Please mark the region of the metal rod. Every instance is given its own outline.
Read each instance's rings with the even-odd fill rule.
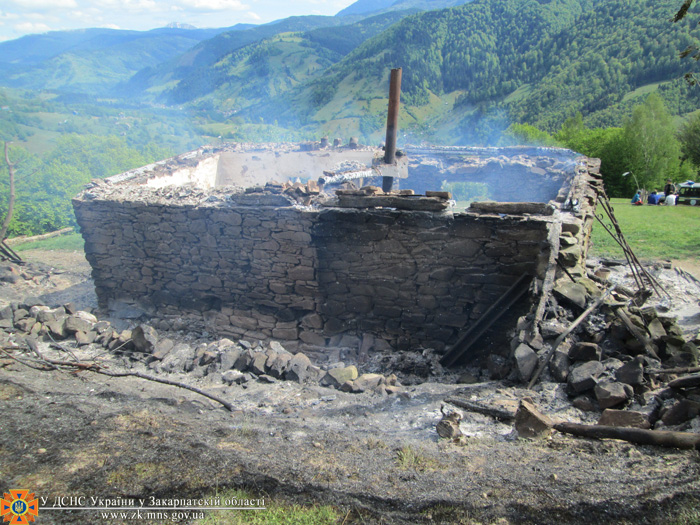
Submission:
[[[396,146],[398,127],[398,122],[400,98],[402,72],[401,68],[391,69],[390,84],[389,103],[388,110],[385,149],[384,163],[388,164],[393,164],[395,160]]]

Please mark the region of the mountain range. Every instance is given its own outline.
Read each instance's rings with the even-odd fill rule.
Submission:
[[[239,127],[244,123],[268,123],[317,135],[361,135],[367,140],[379,140],[383,126],[390,68],[403,67],[401,128],[413,139],[454,143],[487,143],[511,122],[529,123],[552,132],[567,118],[581,111],[588,125],[619,126],[634,105],[652,90],[660,93],[674,113],[682,116],[699,108],[700,95],[681,79],[692,65],[681,60],[678,53],[696,41],[697,5],[681,24],[669,22],[679,6],[678,0],[360,0],[333,16],[299,16],[257,26],[243,25],[218,29],[195,29],[178,26],[143,32],[102,29],[46,33],[0,43],[0,86],[102,97],[151,105],[182,106],[204,113],[224,126]]]

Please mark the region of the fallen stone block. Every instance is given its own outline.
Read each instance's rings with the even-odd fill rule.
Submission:
[[[592,360],[600,361],[602,354],[602,350],[598,344],[587,342],[580,342],[573,345],[570,349],[568,355],[572,361],[594,361]]]
[[[207,349],[202,352],[198,362],[199,366],[203,366],[205,367],[214,363],[218,360],[219,354],[215,350],[211,349]]]
[[[631,385],[641,385],[644,381],[644,369],[641,358],[635,358],[635,359],[626,363],[615,371],[615,377],[619,382]]]
[[[107,321],[98,321],[92,328],[96,333],[101,334],[105,332],[106,330],[111,329],[111,324]]]
[[[571,282],[564,282],[557,285],[553,290],[554,295],[566,303],[577,307],[583,310],[586,306],[587,292],[585,286]]]
[[[516,370],[521,381],[526,382],[530,379],[538,363],[538,358],[536,352],[526,344],[522,343],[516,349],[514,355]]]
[[[336,388],[340,387],[343,383],[357,379],[359,375],[356,366],[347,366],[349,367],[331,369],[327,371],[321,382],[322,385],[329,386]]]
[[[152,355],[155,359],[160,360],[164,359],[168,354],[175,346],[175,342],[170,339],[166,338],[157,341],[153,350]]]
[[[555,381],[562,383],[566,382],[568,378],[570,363],[569,357],[567,352],[560,350],[555,350],[552,358],[549,364],[549,370]]]
[[[177,343],[162,361],[161,368],[164,372],[184,371],[188,365],[194,368],[193,359],[193,350],[187,343]]]
[[[249,349],[242,352],[234,364],[234,368],[238,370],[243,372],[248,370],[254,359],[255,353],[250,349]]]
[[[10,305],[8,305],[1,308],[0,309],[0,320],[14,320],[14,316],[13,311]]]
[[[45,306],[34,306],[29,309],[29,313],[30,317],[38,318],[39,312],[45,311],[49,311],[50,309],[49,307]]]
[[[341,385],[338,389],[343,392],[352,393],[354,390],[354,381],[347,381]]]
[[[521,400],[515,416],[514,426],[520,437],[531,438],[539,438],[548,436],[551,433],[554,422],[547,416],[539,412],[532,403],[526,400]]]
[[[84,320],[94,325],[98,322],[98,320],[95,315],[92,314],[88,312],[84,311],[80,310],[82,311],[76,311],[73,313],[71,315]]]
[[[237,382],[245,375],[243,373],[237,370],[228,370],[222,374],[222,381],[230,385],[234,383],[241,384]]]
[[[235,367],[235,364],[238,359],[243,351],[241,347],[236,346],[227,348],[222,354],[220,358],[221,362],[221,369],[224,371],[229,370]]]
[[[667,385],[672,388],[693,388],[700,387],[700,374],[694,374],[687,376],[683,377],[673,380]]]
[[[268,374],[278,379],[283,378],[289,366],[292,356],[291,354],[286,352],[282,353],[276,353],[273,359],[271,355],[266,364],[266,369]]]
[[[592,412],[597,410],[596,405],[591,397],[587,395],[582,395],[577,397],[572,401],[572,405],[576,408],[585,412]]]
[[[16,322],[14,324],[17,329],[23,332],[28,333],[30,332],[36,323],[36,319],[31,317],[27,317]]]
[[[678,368],[697,366],[698,362],[698,347],[692,343],[685,343],[679,348],[674,348],[670,345],[667,345],[667,352],[672,356],[664,364],[670,367],[680,367]]]
[[[68,333],[65,328],[64,320],[53,320],[43,324],[47,328],[47,333],[52,337],[56,339],[64,339],[68,337]]]
[[[609,408],[604,410],[597,424],[605,426],[630,427],[645,429],[652,428],[649,421],[645,414],[636,411],[618,410]]]
[[[139,325],[132,331],[131,336],[134,346],[138,352],[152,353],[158,341],[158,334],[155,328],[148,325]]]
[[[308,357],[304,353],[299,352],[290,359],[285,376],[286,379],[300,382],[303,382],[316,376],[317,375],[314,370],[309,370],[312,365]]]
[[[98,335],[96,332],[92,331],[87,332],[77,331],[74,336],[78,346],[85,346],[94,343]]]
[[[627,393],[622,383],[611,381],[601,381],[595,385],[594,392],[601,408],[604,409],[614,407],[627,401],[628,397]]]
[[[64,326],[66,333],[73,334],[79,331],[86,332],[90,331],[95,323],[90,322],[75,315],[71,315],[65,318]]]
[[[652,340],[659,340],[668,335],[661,321],[657,318],[651,321],[648,325],[648,329],[650,336]]]
[[[363,374],[353,381],[353,392],[358,393],[364,392],[368,390],[372,390],[384,382],[385,377],[381,374],[366,373],[368,374]]]
[[[249,371],[259,376],[266,374],[266,363],[268,359],[268,355],[263,352],[256,352],[252,362],[249,367]]]
[[[678,401],[669,408],[662,412],[661,417],[662,422],[666,425],[669,426],[677,425],[694,418],[700,415],[700,403],[686,399]]]
[[[19,308],[13,311],[13,320],[15,324],[21,320],[29,317],[29,311],[25,309]]]
[[[570,371],[568,378],[568,384],[575,393],[580,393],[591,389],[597,384],[597,380],[604,371],[604,366],[598,361],[590,361],[579,366]]]

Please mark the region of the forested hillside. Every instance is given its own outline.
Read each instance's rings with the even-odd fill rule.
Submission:
[[[145,32],[104,29],[58,32],[24,37],[14,41],[0,43],[0,73],[2,77],[1,85],[37,90],[49,89],[83,93],[94,95],[107,93],[116,85],[127,80],[142,68],[159,64],[179,56],[203,40],[209,39],[225,29],[193,30],[189,29],[163,28]]]
[[[447,7],[452,7],[467,3],[472,0],[358,0],[358,1],[337,13],[337,16],[364,15],[373,14],[395,10],[417,9],[423,11],[439,9]]]
[[[347,22],[340,18],[320,16],[290,17],[280,21],[243,30],[229,31],[224,32],[191,48],[181,55],[156,66],[143,68],[118,90],[117,95],[150,99],[156,98],[163,91],[182,81],[196,93],[200,95],[217,87],[210,82],[211,74],[208,70],[213,67],[223,58],[239,49],[282,33],[308,31],[316,28],[340,25]],[[199,78],[204,79],[201,87],[196,87]]]
[[[630,114],[632,104],[640,102],[638,96],[647,92],[634,93],[641,88],[667,82],[662,92],[674,111],[682,114],[700,108],[700,94],[695,90],[688,90],[685,82],[679,81],[690,64],[679,59],[679,53],[694,41],[690,29],[696,27],[697,21],[689,19],[679,24],[672,24],[669,19],[679,6],[676,0],[654,0],[638,1],[614,0],[600,3],[593,11],[585,14],[567,30],[558,34],[544,45],[541,53],[549,57],[549,65],[534,72],[520,97],[514,96],[510,105],[512,118],[521,122],[526,122],[551,130],[560,126],[564,119],[579,111],[585,115],[586,122],[599,126],[620,125],[623,116]]]
[[[124,138],[89,135],[66,134],[58,140],[56,147],[42,158],[29,154],[23,149],[11,147],[9,153],[10,161],[16,165],[17,200],[12,222],[8,231],[8,236],[27,234],[32,235],[76,225],[70,201],[90,180],[120,173],[129,169],[136,168],[169,156],[171,152],[149,144],[142,147],[130,147]],[[0,169],[0,210],[6,210],[9,196],[7,168],[4,163]]]
[[[0,82],[35,87],[33,91],[0,88],[0,140],[12,141],[12,158],[22,160],[21,205],[11,233],[37,233],[71,223],[69,196],[90,178],[106,176],[213,141],[228,140],[274,141],[357,136],[364,142],[377,143],[383,138],[387,104],[389,69],[404,68],[399,142],[485,145],[526,143],[565,146],[603,159],[603,173],[611,195],[626,195],[636,183],[620,175],[632,170],[643,185],[654,186],[666,175],[680,181],[692,176],[700,165],[700,87],[689,85],[682,77],[696,63],[679,58],[679,52],[697,41],[700,5],[694,5],[686,18],[676,25],[670,21],[682,2],[673,0],[476,0],[459,6],[424,12],[429,6],[451,6],[460,0],[400,0],[389,3],[357,2],[347,15],[294,17],[257,27],[238,26],[191,46],[182,40],[204,34],[180,29],[164,29],[146,33],[97,30],[76,34],[43,35],[0,45]],[[0,210],[7,194],[0,191]],[[0,184],[7,180],[1,167]]]
[[[240,48],[233,52],[223,56],[214,64],[206,68],[197,68],[196,73],[190,73],[173,88],[163,94],[164,101],[173,104],[179,104],[193,101],[199,98],[205,98],[208,105],[225,112],[241,109],[255,103],[264,103],[326,71],[328,67],[337,62],[345,55],[364,41],[378,34],[408,14],[399,10],[366,19],[347,26],[321,28],[306,32],[282,33]]]
[[[678,55],[692,40],[688,30],[693,21],[673,25],[669,20],[678,6],[677,0],[624,0],[594,1],[558,0],[543,2],[477,0],[472,3],[451,9],[417,14],[407,18],[360,46],[310,84],[276,105],[256,108],[250,115],[266,118],[268,108],[282,122],[316,125],[351,114],[345,108],[348,102],[385,98],[387,71],[393,67],[403,67],[403,102],[411,109],[433,103],[435,95],[450,103],[456,99],[453,112],[438,115],[444,124],[456,130],[473,128],[475,119],[481,119],[486,114],[507,122],[528,122],[552,131],[579,110],[587,121],[599,125],[619,125],[625,115],[629,115],[636,96],[658,88],[669,103],[681,114],[697,108],[698,99],[678,80],[687,68]],[[352,112],[359,121],[372,111],[372,104],[356,103]],[[475,140],[474,136],[465,135],[464,140]]]

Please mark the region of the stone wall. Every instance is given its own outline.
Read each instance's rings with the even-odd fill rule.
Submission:
[[[165,314],[186,311],[205,312],[210,327],[220,334],[259,339],[273,338],[322,346],[339,334],[383,340],[395,348],[426,346],[441,349],[456,338],[458,330],[480,315],[524,272],[542,278],[549,256],[548,221],[525,218],[390,210],[365,210],[330,208],[310,211],[291,204],[284,196],[263,194],[233,195],[213,191],[174,198],[163,189],[138,188],[138,200],[112,194],[108,199],[88,192],[73,203],[86,243],[86,255],[91,264],[100,306],[107,309],[114,300],[134,302]]]
[[[519,156],[492,158],[480,151],[472,157],[463,154],[435,160],[434,152],[419,163],[467,175],[470,170],[493,171],[499,162],[505,169],[492,180],[507,180],[516,170],[527,170],[528,181],[519,188],[534,187],[537,176],[550,198],[547,202],[477,202],[465,214],[448,211],[417,211],[416,204],[434,198],[405,195],[406,203],[394,206],[372,194],[356,199],[364,208],[341,208],[343,198],[305,193],[303,187],[268,184],[266,188],[204,188],[196,182],[175,186],[150,183],[182,172],[182,164],[199,166],[217,152],[202,151],[92,184],[73,201],[101,308],[109,309],[119,302],[137,305],[164,319],[187,318],[174,328],[192,328],[192,322],[220,335],[252,339],[281,339],[289,349],[351,346],[359,350],[427,347],[442,351],[452,343],[524,274],[535,277],[526,310],[534,308],[528,331],[518,327],[518,342],[536,340],[554,282],[564,272],[571,279],[585,275],[585,261],[595,209],[599,162],[558,151],[552,159],[539,149],[529,156],[518,150]],[[516,337],[514,326],[500,331]]]

